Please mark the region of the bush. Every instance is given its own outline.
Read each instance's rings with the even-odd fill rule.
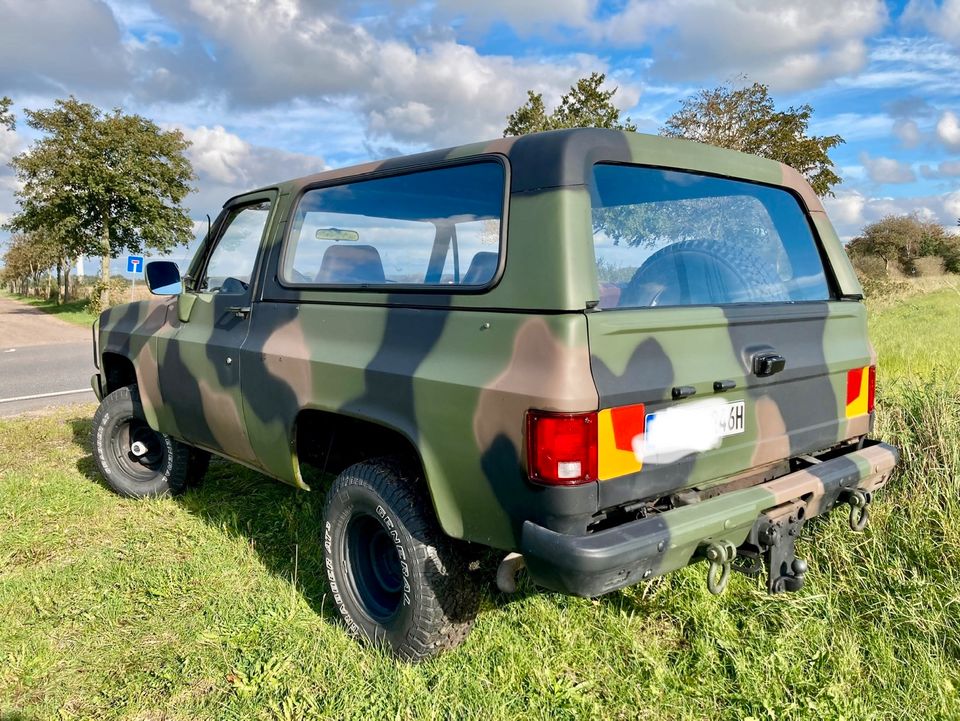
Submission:
[[[108,307],[124,303],[129,300],[130,288],[129,283],[123,277],[111,277],[108,282],[108,299],[109,297]],[[98,316],[105,308],[101,307],[101,297],[104,287],[104,283],[99,279],[92,287],[88,309],[91,314]]]
[[[880,257],[873,255],[854,255],[851,260],[863,288],[866,297],[873,298],[895,295],[905,290],[907,286],[905,282],[893,279],[887,269],[887,265]]]

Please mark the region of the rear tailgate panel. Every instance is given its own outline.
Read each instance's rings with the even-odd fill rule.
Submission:
[[[723,438],[718,448],[688,455],[669,464],[645,463],[640,472],[600,482],[600,508],[607,508],[635,500],[653,498],[683,488],[706,487],[758,467],[825,448],[847,438],[867,433],[870,416],[846,417],[846,371],[871,363],[864,306],[857,301],[839,301],[611,310],[588,313],[592,370],[603,409],[644,402],[649,412],[717,397],[727,401],[745,400],[745,432]],[[786,369],[766,379],[752,374],[751,354],[761,348],[771,348],[786,358]],[[697,395],[679,402],[672,400],[673,387],[693,386]],[[715,394],[713,383],[728,379],[737,383],[735,389]]]

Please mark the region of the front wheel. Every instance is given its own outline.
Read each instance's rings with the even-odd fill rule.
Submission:
[[[341,473],[328,493],[324,518],[324,539],[325,563],[333,599],[349,632],[356,637],[387,646],[399,657],[415,662],[460,644],[471,628],[479,606],[479,590],[468,574],[467,563],[452,540],[442,532],[434,518],[431,505],[419,479],[407,478],[394,463],[377,461],[355,464]]]
[[[94,417],[92,433],[95,463],[111,488],[121,495],[134,498],[144,498],[179,494],[185,489],[190,462],[191,449],[167,435],[153,430],[146,422],[137,386],[132,385],[117,389],[103,399]]]

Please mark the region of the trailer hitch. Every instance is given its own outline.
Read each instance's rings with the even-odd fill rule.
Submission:
[[[740,555],[735,570],[753,577],[759,576],[765,567],[767,571],[767,589],[770,594],[798,591],[803,585],[808,567],[807,561],[795,557],[795,544],[800,534],[806,515],[806,505],[801,501],[793,501],[770,510],[758,518],[751,530],[746,541],[738,550]]]

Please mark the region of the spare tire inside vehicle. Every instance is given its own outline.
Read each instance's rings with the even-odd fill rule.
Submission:
[[[779,276],[775,266],[741,242],[709,239],[695,239],[674,243],[655,252],[639,267],[623,291],[618,303],[619,307],[677,306],[684,305],[711,305],[754,302],[781,302],[791,300],[785,284]]]

